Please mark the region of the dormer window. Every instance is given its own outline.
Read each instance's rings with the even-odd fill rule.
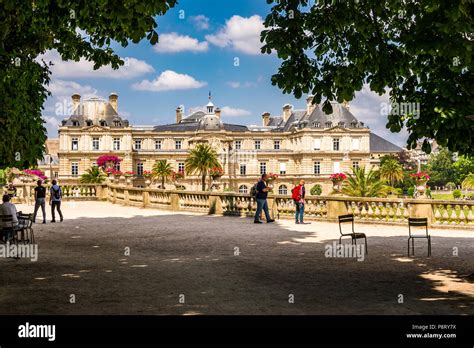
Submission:
[[[75,120],[72,121],[72,126],[77,127],[79,126],[79,121]]]
[[[329,121],[325,123],[326,128],[331,128],[332,126],[332,122]]]
[[[114,127],[121,127],[121,123],[120,120],[114,120],[113,123]]]
[[[352,121],[351,124],[352,127],[357,128],[357,122],[356,121]]]
[[[344,128],[345,126],[345,122],[342,121],[338,123],[339,127]]]
[[[313,127],[318,128],[320,128],[320,123],[318,122],[313,122]]]
[[[359,122],[360,126],[363,127],[364,127],[364,122]]]
[[[99,124],[101,125],[99,126],[106,127],[107,126],[107,122],[104,120],[100,120]]]
[[[87,120],[86,123],[87,126],[89,127],[93,125],[93,121],[91,120]]]

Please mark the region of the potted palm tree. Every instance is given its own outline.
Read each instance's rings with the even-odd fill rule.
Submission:
[[[152,169],[152,179],[161,179],[161,189],[165,189],[165,180],[170,177],[173,171],[172,168],[171,164],[167,163],[167,161],[165,160],[159,160],[161,161],[156,161]]]
[[[85,173],[81,175],[80,179],[80,183],[91,184],[100,184],[104,182],[106,178],[106,176],[102,170],[98,167],[96,166],[90,167],[92,168],[87,169]]]
[[[195,174],[201,176],[201,183],[202,191],[206,191],[206,176],[210,169],[221,166],[218,160],[218,155],[216,151],[208,144],[197,144],[190,152],[185,164],[185,169],[186,173],[191,175]]]

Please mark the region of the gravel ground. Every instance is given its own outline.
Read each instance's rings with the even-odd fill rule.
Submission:
[[[356,230],[368,234],[369,254],[360,262],[353,258],[325,257],[325,248],[339,238],[338,224],[319,222],[306,225],[294,225],[292,221],[282,220],[272,224],[255,225],[249,218],[206,216],[119,206],[104,202],[64,202],[63,210],[66,220],[62,223],[35,224],[34,228],[40,256],[36,262],[25,259],[0,258],[0,314],[175,314],[179,315],[216,314],[474,314],[474,232],[432,229],[432,258],[426,257],[426,240],[417,240],[415,258],[406,258],[407,232],[406,227],[356,224]],[[33,206],[19,205],[18,210],[31,213]],[[459,256],[452,256],[456,246]]]

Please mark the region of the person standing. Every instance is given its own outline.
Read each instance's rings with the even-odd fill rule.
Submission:
[[[272,188],[267,186],[267,174],[263,174],[260,179],[256,185],[256,191],[257,191],[256,195],[257,207],[254,220],[254,223],[263,223],[260,219],[261,214],[263,209],[268,224],[276,220],[271,219],[268,206],[267,200],[268,192],[272,191]]]
[[[304,180],[300,180],[300,184],[293,188],[292,193],[292,197],[295,203],[296,210],[295,213],[295,220],[296,224],[305,224],[304,220],[305,198],[305,184]]]
[[[46,222],[46,211],[45,207],[46,189],[43,185],[42,187],[42,181],[38,179],[37,184],[37,188],[36,186],[34,190],[35,204],[33,219],[33,222],[36,222],[36,218],[37,212],[40,206],[42,208],[43,218],[43,224],[47,223]]]
[[[50,198],[49,202],[51,206],[52,221],[50,222],[55,223],[55,208],[56,208],[59,214],[61,223],[63,220],[63,215],[60,208],[61,206],[62,192],[60,186],[58,185],[56,180],[52,180],[52,186],[50,190]]]

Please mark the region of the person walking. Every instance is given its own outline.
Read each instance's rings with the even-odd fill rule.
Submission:
[[[33,219],[33,222],[36,222],[36,218],[37,212],[40,206],[42,208],[43,218],[43,224],[46,224],[46,211],[45,207],[46,189],[43,185],[42,187],[42,181],[38,179],[37,184],[37,188],[36,186],[34,190],[35,204]]]
[[[61,206],[62,195],[62,191],[56,180],[52,180],[52,186],[50,190],[50,198],[49,202],[51,206],[51,210],[52,218],[51,222],[55,224],[55,208],[56,208],[59,214],[60,218],[60,222],[63,222],[63,215],[60,208]]]
[[[256,195],[257,207],[254,220],[254,223],[263,223],[260,219],[261,214],[263,209],[268,224],[276,220],[271,219],[268,206],[267,200],[268,192],[272,191],[272,188],[267,186],[267,174],[263,174],[260,179],[256,185]]]
[[[305,182],[304,180],[300,180],[299,185],[295,186],[292,191],[292,197],[295,203],[296,210],[295,213],[295,220],[296,224],[305,224],[304,219],[305,197]]]

